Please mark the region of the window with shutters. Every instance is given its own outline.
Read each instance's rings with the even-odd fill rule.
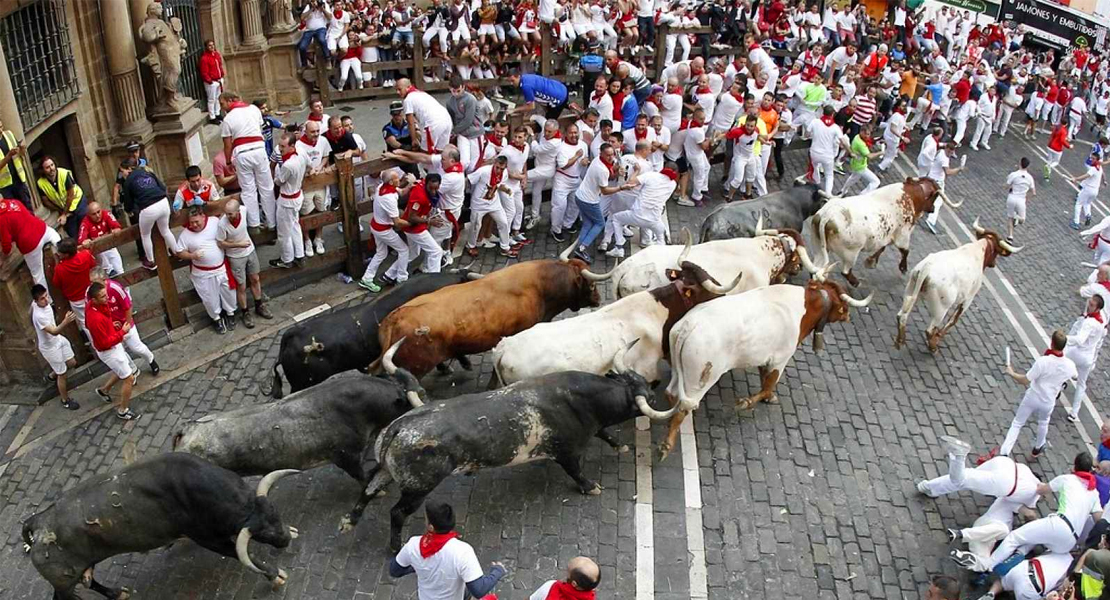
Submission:
[[[12,87],[25,129],[29,130],[44,121],[80,94],[80,88],[71,47],[69,26],[65,14],[65,0],[37,0],[0,19],[0,42],[3,46]]]

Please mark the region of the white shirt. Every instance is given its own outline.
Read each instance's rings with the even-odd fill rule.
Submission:
[[[838,29],[837,21],[839,17],[839,12],[834,12],[832,8],[830,8],[825,10],[823,17],[821,27],[835,31]]]
[[[810,150],[810,155],[823,159],[836,159],[840,146],[840,139],[845,136],[837,124],[827,125],[819,118],[811,121],[806,125],[812,140]]]
[[[444,105],[427,93],[419,90],[409,91],[403,102],[403,108],[405,116],[412,114],[418,127],[422,129],[452,128],[452,121],[450,115]]]
[[[549,139],[541,136],[533,140],[530,145],[530,152],[535,162],[535,169],[547,173],[553,173],[555,165],[555,157],[558,150],[563,144],[562,139],[557,137]]]
[[[652,165],[652,170],[658,172],[663,169],[665,162],[665,152],[662,150],[658,150],[651,153],[650,157],[650,161]],[[671,139],[671,133],[667,128],[663,127],[659,131],[655,131],[657,140],[661,145],[670,147]]]
[[[1080,96],[1076,96],[1071,102],[1070,107],[1070,111],[1076,114],[1080,117],[1083,117],[1087,111],[1087,105],[1085,100]]]
[[[715,109],[716,99],[718,94],[711,90],[707,93],[695,93],[695,103],[703,109],[707,122],[712,122],[715,114]]]
[[[350,22],[352,18],[351,13],[347,11],[342,11],[340,17],[336,18],[333,12],[329,12],[329,22],[327,32],[327,37],[334,39],[338,39],[344,32],[347,26]]]
[[[985,92],[980,95],[978,102],[978,116],[982,119],[988,122],[993,122],[996,109],[996,98],[990,94]]]
[[[556,174],[555,179],[558,180],[565,178],[569,178],[572,182],[576,182],[581,176],[584,168],[581,163],[582,159],[589,158],[589,150],[584,142],[580,140],[576,145],[571,145],[565,142],[560,145],[555,158]],[[570,166],[566,166],[580,150],[581,154]]]
[[[259,148],[265,149],[265,143],[262,137],[262,129],[263,117],[259,108],[253,105],[249,105],[235,107],[226,113],[220,127],[221,137],[225,138],[230,137],[233,145],[232,158],[244,151]],[[243,143],[235,146],[237,140],[246,138],[258,138],[257,141]]]
[[[471,212],[482,212],[496,209],[502,205],[499,198],[500,191],[490,192],[490,182],[493,170],[493,165],[486,165],[472,172],[468,177],[471,183],[472,194],[471,199]],[[505,186],[508,175],[507,168],[502,175],[497,187]]]
[[[946,171],[950,166],[950,158],[945,150],[938,151],[931,164],[927,176],[937,182],[937,183],[943,191],[946,175]]]
[[[455,211],[462,209],[465,199],[465,189],[466,177],[462,170],[457,168],[450,172],[445,171],[442,166],[442,155],[431,155],[430,172],[441,174],[441,181],[439,192],[441,200],[439,205],[439,209]]]
[[[1037,358],[1032,367],[1025,376],[1030,380],[1030,384],[1022,399],[1033,400],[1045,405],[1054,405],[1056,398],[1065,382],[1079,377],[1074,362],[1065,357],[1058,357],[1054,355],[1044,355]]]
[[[1009,187],[1009,198],[1024,200],[1029,191],[1035,190],[1035,183],[1033,177],[1024,169],[1020,169],[1011,173],[1007,178],[1007,184]]]
[[[664,93],[661,103],[662,107],[661,114],[663,121],[663,128],[672,132],[678,129],[681,123],[681,115],[683,107],[682,94]]]
[[[639,0],[637,14],[638,17],[654,17],[654,12],[655,4],[654,0]]]
[[[331,146],[327,139],[324,135],[320,135],[317,139],[315,145],[310,145],[304,141],[305,137],[300,138],[295,142],[295,151],[306,159],[307,167],[309,171],[314,171],[322,168],[331,151]]]
[[[1068,335],[1068,340],[1065,350],[1065,356],[1075,362],[1090,363],[1094,361],[1106,330],[1105,324],[1092,317],[1083,316],[1072,329],[1075,332]]]
[[[895,16],[894,23],[896,27],[904,27],[907,15],[906,11],[900,7],[895,7]]]
[[[898,143],[904,132],[906,124],[906,117],[903,113],[893,112],[888,122],[886,131],[883,138],[889,143]]]
[[[249,242],[247,247],[228,248],[224,250],[225,255],[230,258],[244,258],[249,256],[256,250],[248,232],[246,218],[241,211],[238,226],[232,225],[228,215],[222,215],[219,219],[217,229],[217,240],[232,243]]]
[[[192,266],[210,268],[222,265],[225,259],[224,253],[216,243],[219,220],[208,216],[205,227],[200,232],[193,232],[187,228],[182,230],[178,236],[179,250],[194,253],[202,251],[203,255],[199,258],[192,261]],[[216,270],[202,270],[193,268],[190,274],[194,276],[203,276],[207,274],[217,274]]]
[[[683,143],[683,149],[690,164],[696,163],[701,164],[708,161],[704,150],[700,145],[706,140],[706,125],[698,127],[689,127],[686,131],[686,136]]]
[[[290,207],[295,206],[301,193],[303,178],[307,169],[307,162],[304,156],[298,152],[294,152],[289,158],[285,158],[275,171],[273,180],[280,185],[279,194],[277,201],[279,206]]]
[[[726,131],[731,128],[735,121],[738,114],[743,107],[743,101],[737,98],[730,92],[721,96],[710,121],[711,126],[715,132],[719,132]]]
[[[596,99],[594,94],[591,94],[589,104],[589,108],[593,108],[597,110],[600,116],[599,120],[608,120],[612,121],[613,117],[613,102],[611,97],[608,93],[604,93],[600,99]]]
[[[834,70],[841,68],[847,65],[853,65],[859,63],[859,53],[857,52],[851,55],[848,54],[846,46],[839,46],[828,54],[826,58],[826,65],[830,68]]]
[[[323,10],[313,10],[310,5],[306,4],[302,13],[302,17],[305,21],[305,27],[306,31],[311,31],[327,27],[328,21],[328,12],[326,4]]]
[[[32,323],[37,335],[37,342],[40,352],[45,353],[58,350],[64,343],[60,340],[61,336],[50,334],[45,331],[46,326],[52,328],[57,326],[53,309],[49,304],[45,307],[39,307],[36,303],[32,302],[31,309]]]
[[[1080,187],[1084,190],[1095,193],[1099,191],[1103,174],[1101,167],[1087,166],[1086,170],[1088,177],[1081,182]]]
[[[937,140],[931,135],[927,135],[922,142],[921,148],[918,155],[917,162],[918,166],[929,166],[933,163],[938,151]]]
[[[772,76],[778,72],[778,68],[766,50],[760,47],[748,51],[748,59],[751,64],[759,67],[759,72],[768,74]],[[768,84],[773,88],[776,82],[774,78],[768,79]]]
[[[412,567],[415,571],[418,583],[418,600],[462,600],[465,590],[465,584],[483,576],[482,568],[471,546],[457,538],[449,540],[439,551],[426,559],[421,556],[419,545],[421,536],[413,536],[403,547],[394,560],[402,567]]]
[[[637,144],[640,140],[637,139],[635,129],[622,131],[623,141],[623,148],[626,153],[634,152]],[[656,133],[653,128],[649,125],[645,135],[644,140],[650,144],[657,141]]]
[[[514,146],[508,142],[502,149],[500,156],[505,156],[508,160],[507,173],[502,183],[511,190],[516,190],[520,188],[521,183],[519,180],[511,179],[508,174],[518,175],[527,171],[526,165],[529,154],[529,149],[526,144],[522,150]]]
[[[1058,507],[1057,513],[1065,516],[1070,523],[1075,533],[1080,534],[1089,516],[1102,511],[1098,489],[1087,489],[1087,484],[1074,474],[1069,473],[1055,477],[1049,482],[1049,486],[1055,493]]]
[[[650,172],[641,174],[637,177],[640,183],[638,196],[633,208],[635,214],[646,219],[656,219],[661,216],[667,202],[677,187],[677,183],[661,173]]]
[[[386,194],[381,194],[381,186],[375,188],[373,199],[373,221],[381,225],[392,227],[395,219],[400,215],[398,204],[399,194],[396,190]],[[487,166],[487,169],[492,168]]]
[[[597,204],[600,202],[601,192],[601,187],[608,187],[609,183],[609,170],[599,157],[594,159],[590,165],[586,170],[576,194],[577,198],[586,203]]]
[[[557,3],[556,0],[540,0],[538,4],[538,17],[541,21],[550,22],[555,19],[555,15]]]

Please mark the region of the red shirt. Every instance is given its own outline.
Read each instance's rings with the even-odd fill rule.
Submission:
[[[26,255],[35,250],[46,231],[46,224],[27,210],[25,206],[17,200],[11,199],[0,199],[0,249],[5,255],[11,253],[13,242],[22,254]]]
[[[117,282],[110,279],[105,279],[105,288],[108,299],[108,312],[114,324],[121,327],[124,322],[131,321],[127,317],[127,312],[132,308],[132,303],[127,289]],[[91,298],[86,294],[86,300],[91,307]]]
[[[1057,152],[1061,152],[1066,148],[1070,148],[1071,146],[1067,141],[1067,126],[1061,125],[1054,129],[1053,131],[1048,144],[1049,148]]]
[[[93,347],[102,353],[122,342],[124,335],[121,330],[115,327],[108,305],[101,306],[91,302],[87,308],[85,326],[92,339]]]
[[[431,202],[426,192],[425,183],[422,181],[416,184],[410,193],[407,205],[401,217],[402,219],[407,220],[411,216],[416,216],[426,218],[430,215],[431,209]],[[419,223],[403,229],[407,233],[421,233],[428,229],[427,223]]]
[[[954,90],[955,88],[957,100],[961,105],[968,101],[970,95],[971,87],[970,79],[962,79],[953,86]]]
[[[73,257],[66,259],[60,259],[56,264],[52,280],[55,286],[59,288],[69,302],[85,300],[85,295],[91,282],[89,275],[92,268],[96,266],[96,261],[91,252],[87,250],[79,250]]]
[[[198,62],[198,69],[202,79],[207,85],[221,79],[225,76],[225,72],[222,57],[218,51],[207,52],[206,50],[201,56]]]
[[[1050,103],[1055,103],[1059,93],[1060,88],[1053,82],[1050,86],[1047,93],[1046,101]]]
[[[101,211],[101,219],[99,223],[94,223],[88,215],[81,221],[77,242],[80,244],[88,240],[93,240],[117,230],[123,229],[122,227],[108,211]]]
[[[1058,93],[1056,104],[1062,107],[1066,107],[1071,99],[1072,96],[1070,91],[1066,88],[1061,88]]]

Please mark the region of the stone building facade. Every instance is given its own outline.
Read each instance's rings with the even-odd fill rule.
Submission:
[[[247,99],[266,98],[274,107],[297,108],[307,103],[308,91],[298,75],[297,42],[300,36],[290,12],[293,0],[161,0],[165,19],[179,18],[187,47],[182,60],[179,94],[190,98],[173,111],[154,109],[155,76],[139,59],[149,50],[137,35],[152,0],[0,0],[0,80],[11,85],[0,85],[0,119],[24,143],[33,166],[45,155],[54,156],[60,166],[71,169],[87,196],[107,204],[127,141],[138,140],[146,157],[170,186],[183,179],[185,167],[195,163],[210,173],[212,152],[218,151],[219,128],[206,124],[203,84],[197,71],[197,61],[207,39],[214,40],[226,63],[225,87],[238,91]],[[26,269],[9,260],[0,271],[0,370],[39,370],[28,312],[30,279]],[[40,207],[39,214],[52,223],[54,216]]]

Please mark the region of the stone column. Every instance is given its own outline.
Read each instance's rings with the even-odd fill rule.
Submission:
[[[0,86],[0,118],[3,122],[4,129],[11,130],[18,140],[23,139],[25,133],[13,88],[10,84]],[[2,44],[0,44],[0,81],[11,81],[6,58]]]
[[[240,14],[242,23],[243,41],[243,45],[248,46],[257,46],[262,45],[265,41],[265,37],[263,24],[261,16],[260,0],[242,0],[240,4]]]
[[[150,131],[150,125],[146,118],[146,102],[139,74],[135,46],[127,3],[116,0],[101,0],[100,11],[110,78],[110,85],[120,127],[120,135],[127,137],[134,136]]]

